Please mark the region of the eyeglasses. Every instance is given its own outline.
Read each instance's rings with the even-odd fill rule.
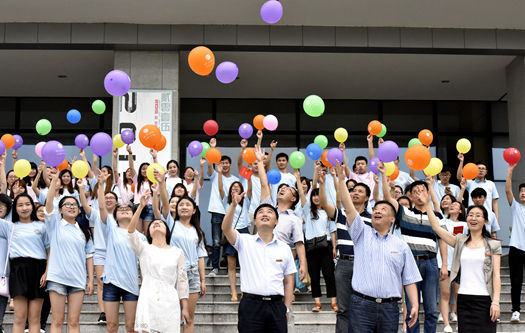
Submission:
[[[468,217],[473,218],[484,218],[483,215],[479,214],[468,214]]]
[[[127,206],[118,206],[116,210],[119,211],[130,211],[132,210],[131,207]]]
[[[73,203],[66,203],[62,205],[62,207],[71,208],[77,208],[78,206],[77,204]]]

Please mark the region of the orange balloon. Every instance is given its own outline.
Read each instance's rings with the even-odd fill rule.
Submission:
[[[15,144],[15,139],[13,135],[9,134],[4,134],[0,139],[0,140],[4,142],[6,150],[12,148]]]
[[[399,169],[397,165],[396,164],[395,169],[393,173],[390,177],[390,180],[393,181],[398,178],[400,170]]]
[[[473,163],[467,163],[463,168],[463,177],[468,180],[471,180],[477,177],[479,173],[479,169],[477,165]]]
[[[214,148],[210,148],[206,153],[206,159],[211,163],[216,163],[220,162],[222,156],[220,151],[218,149]]]
[[[197,74],[202,76],[206,76],[210,74],[213,70],[215,63],[215,58],[213,52],[208,48],[203,46],[194,47],[190,52],[188,56],[188,62],[191,69]]]
[[[161,140],[161,133],[159,129],[154,125],[144,125],[140,130],[139,134],[139,138],[141,142],[145,147],[150,148],[154,148],[157,143]]]
[[[65,158],[61,164],[57,166],[58,170],[61,171],[67,169],[69,166],[69,164],[67,160]]]
[[[245,162],[250,164],[255,162],[256,160],[256,156],[253,148],[248,148],[244,150],[243,155],[243,159]]]
[[[428,146],[432,143],[433,139],[433,135],[431,131],[427,129],[424,129],[419,132],[418,137],[419,140],[423,145]]]
[[[259,130],[263,130],[265,127],[263,123],[263,121],[265,117],[264,115],[258,115],[254,117],[253,122],[254,127]]]
[[[371,135],[376,135],[382,132],[382,123],[376,120],[372,120],[368,125],[368,130]]]
[[[161,138],[160,139],[155,145],[153,148],[154,149],[157,151],[161,151],[166,147],[167,141],[165,137],[161,134]]]
[[[406,150],[405,157],[405,161],[408,167],[413,170],[418,171],[422,170],[427,167],[430,162],[431,158],[431,154],[428,148],[422,145],[413,145]]]
[[[324,166],[328,167],[332,167],[333,165],[329,162],[327,158],[328,150],[327,150],[323,152],[321,156],[321,161]]]

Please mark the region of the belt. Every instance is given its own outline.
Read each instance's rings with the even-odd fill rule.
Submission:
[[[354,290],[353,293],[355,295],[362,298],[381,304],[381,303],[396,302],[400,301],[401,299],[400,297],[382,298],[376,298],[362,294]]]
[[[340,254],[339,257],[339,259],[346,260],[354,260],[354,255]]]
[[[266,296],[258,295],[247,293],[243,293],[242,295],[247,298],[252,299],[264,301],[281,301],[283,300],[283,296],[281,295],[272,295]]]
[[[417,260],[426,260],[436,258],[436,254],[435,253],[431,253],[427,255],[414,255],[414,259]]]

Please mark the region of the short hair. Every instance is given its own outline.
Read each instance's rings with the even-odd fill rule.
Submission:
[[[263,203],[258,206],[254,212],[254,219],[256,218],[258,213],[260,209],[265,208],[271,208],[275,214],[277,221],[279,217],[279,214],[276,208],[272,205],[267,203]]]
[[[379,205],[381,204],[385,204],[389,206],[391,209],[393,213],[393,216],[396,217],[397,213],[396,209],[393,204],[388,201],[384,200],[379,200],[381,201],[376,202],[374,206],[374,208]],[[396,219],[397,221],[397,218]]]
[[[354,187],[354,191],[356,187],[363,187],[365,190],[366,196],[369,197],[370,197],[371,191],[369,186],[364,183],[361,182],[357,183]]]
[[[278,187],[277,193],[278,192],[279,192],[282,187],[284,186],[292,188],[294,191],[294,197],[296,198],[295,202],[292,203],[291,209],[294,210],[297,204],[300,199],[297,189],[292,186],[289,185],[285,183],[281,183]]]
[[[287,162],[289,159],[289,158],[287,154],[283,152],[279,153],[276,156],[276,161],[280,158],[285,158]]]
[[[348,187],[348,183],[352,182],[353,184],[354,182],[354,188],[357,183],[357,181],[353,179],[348,179],[345,184],[346,184],[347,188]]]
[[[10,213],[12,205],[12,201],[10,197],[5,194],[0,194],[0,203],[3,203],[6,207],[6,217]]]
[[[232,162],[230,157],[226,155],[222,155],[221,160],[220,158],[221,163],[223,161],[228,161],[231,165],[231,161]]]
[[[485,197],[486,199],[487,195],[487,191],[482,188],[478,187],[479,188],[475,188],[471,193],[471,198]]]
[[[402,186],[398,185],[395,185],[395,188],[399,188],[400,189],[402,194],[404,194],[404,190]]]
[[[406,186],[405,193],[410,192],[408,193],[412,193],[413,188],[416,186],[421,185],[425,186],[426,190],[428,191],[429,188],[427,182],[422,180],[418,180]]]
[[[525,188],[525,183],[521,183],[519,186],[518,190],[521,191],[522,188]]]
[[[368,164],[368,161],[366,157],[362,156],[358,156],[356,157],[354,162],[357,163],[357,161],[363,160],[364,161]]]
[[[397,200],[399,204],[399,201],[403,199],[408,201],[409,202],[409,206],[412,207],[412,202],[410,198],[404,195],[402,196],[397,199]]]
[[[478,165],[482,165],[486,167],[488,170],[488,166],[485,162],[481,161],[478,161],[474,164]]]
[[[444,166],[440,172],[441,173],[450,172],[452,175],[453,171],[452,168],[451,168],[448,166]]]

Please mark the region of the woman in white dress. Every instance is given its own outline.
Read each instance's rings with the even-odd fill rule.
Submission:
[[[142,284],[139,294],[135,323],[136,332],[175,333],[180,332],[181,320],[189,321],[188,306],[189,289],[184,255],[181,249],[169,246],[171,237],[170,231],[165,222],[157,219],[151,222],[146,231],[147,243],[142,241],[136,228],[142,210],[148,203],[150,196],[149,191],[141,196],[139,205],[128,228],[128,237],[132,249],[139,259],[142,276]]]

